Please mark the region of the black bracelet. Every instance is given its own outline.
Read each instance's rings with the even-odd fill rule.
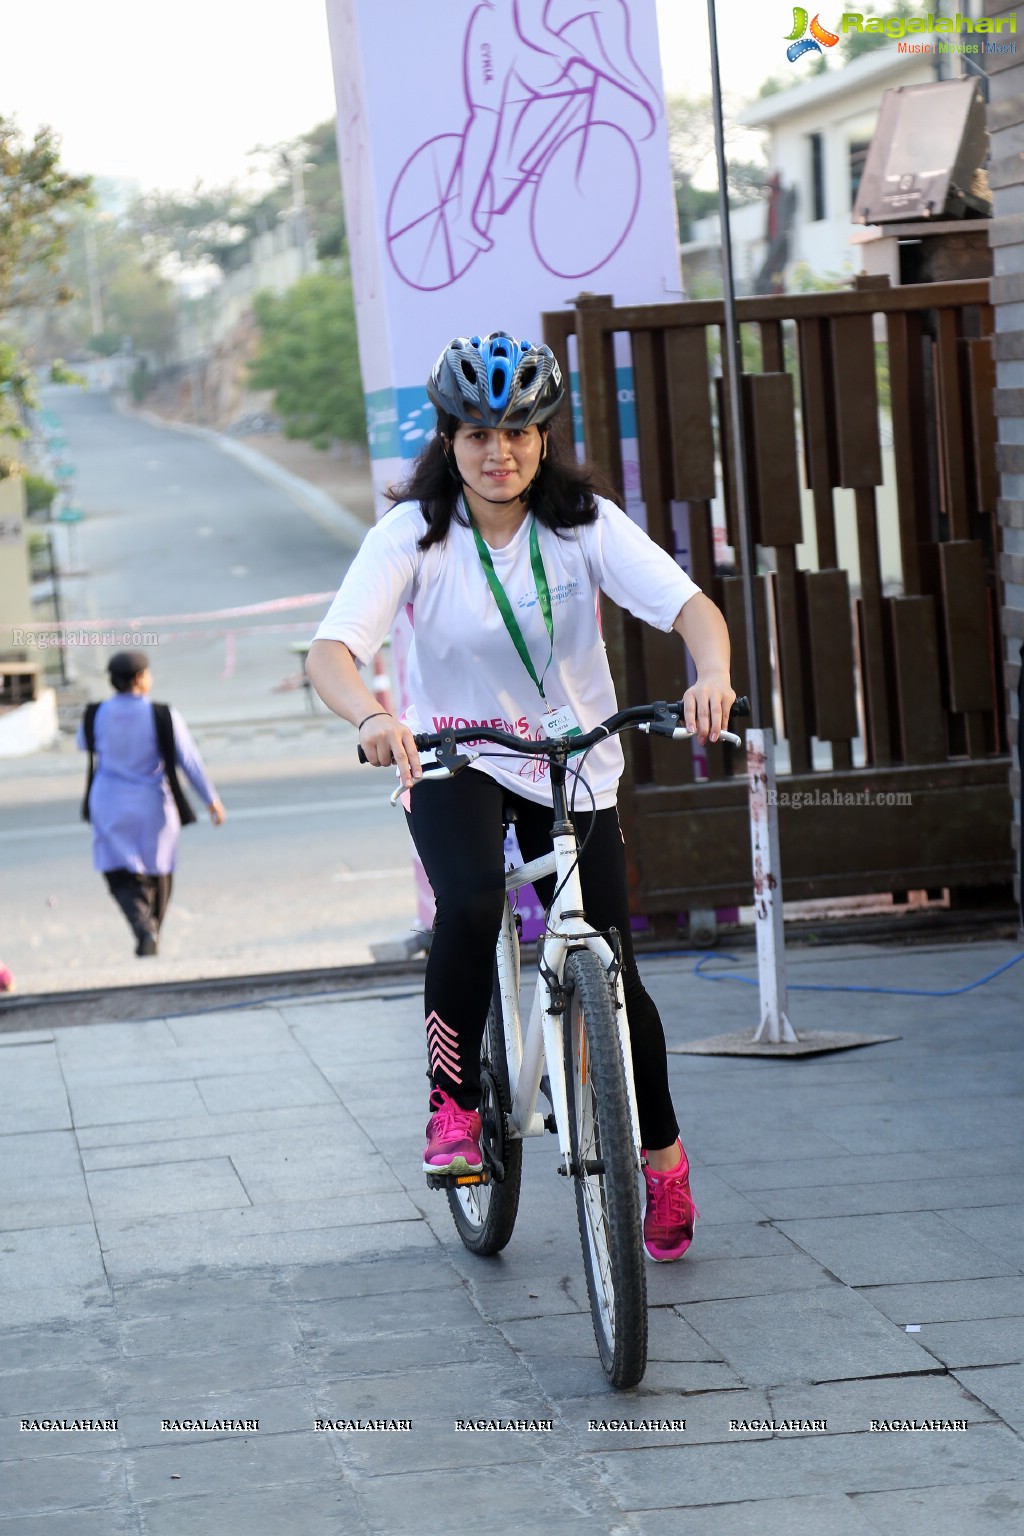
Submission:
[[[367,723],[368,720],[381,716],[390,716],[390,711],[376,711],[365,717],[359,724],[357,728],[357,732],[361,731],[363,726]]]

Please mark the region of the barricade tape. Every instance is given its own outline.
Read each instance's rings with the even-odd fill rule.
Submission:
[[[139,630],[160,625],[202,622],[213,620],[239,618],[265,613],[288,611],[292,609],[330,603],[336,594],[332,591],[278,599],[231,608],[193,613],[134,617],[127,619],[116,618],[25,622],[17,625],[17,629],[38,633],[65,630],[72,628],[80,630],[107,629]]]

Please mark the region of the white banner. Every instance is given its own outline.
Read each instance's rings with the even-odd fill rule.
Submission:
[[[564,307],[582,290],[610,293],[618,304],[676,300],[681,285],[654,0],[507,0],[429,5],[420,0],[327,0],[338,103],[338,135],[375,478],[382,486],[419,452],[434,421],[423,384],[440,349],[451,336],[503,329],[539,341],[541,311]]]

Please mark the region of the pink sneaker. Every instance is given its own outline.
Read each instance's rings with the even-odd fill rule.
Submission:
[[[690,1246],[693,1237],[695,1216],[699,1215],[690,1193],[688,1162],[680,1141],[680,1160],[676,1168],[661,1173],[644,1165],[647,1200],[643,1231],[645,1247],[649,1256],[656,1261],[671,1261],[680,1258]]]
[[[423,1161],[423,1170],[428,1173],[463,1175],[481,1172],[483,1165],[479,1144],[481,1121],[479,1113],[462,1109],[451,1097],[438,1088],[431,1092],[429,1103],[433,1112],[427,1124],[426,1131],[428,1139]]]

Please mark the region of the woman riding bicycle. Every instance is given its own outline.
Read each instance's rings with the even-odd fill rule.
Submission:
[[[306,667],[317,692],[330,708],[356,726],[368,762],[399,769],[413,839],[435,894],[436,914],[425,979],[425,1011],[432,1084],[424,1170],[436,1174],[480,1171],[480,1047],[492,991],[494,952],[504,901],[504,819],[513,808],[519,847],[527,862],[550,851],[553,815],[545,760],[482,754],[467,771],[424,787],[413,733],[479,723],[533,738],[588,730],[617,709],[596,606],[600,590],[656,628],[679,632],[696,664],[697,681],[684,695],[686,724],[703,742],[724,730],[735,695],[729,677],[729,637],[721,613],[673,560],[612,502],[598,494],[589,471],[560,453],[549,426],[566,392],[552,351],[497,331],[486,337],[456,338],[442,352],[426,385],[439,425],[384,518],[368,533],[311,647]],[[589,753],[574,817],[581,844],[580,873],[587,917],[597,930],[618,929],[648,1196],[643,1238],[651,1258],[678,1259],[691,1243],[695,1212],[668,1079],[665,1039],[657,1008],[641,984],[632,947],[626,859],[615,805],[624,757],[613,737]],[[414,636],[409,655],[409,707],[401,720],[382,710],[357,671],[371,661],[403,606],[409,610]],[[537,884],[546,905],[554,892],[551,878]]]

